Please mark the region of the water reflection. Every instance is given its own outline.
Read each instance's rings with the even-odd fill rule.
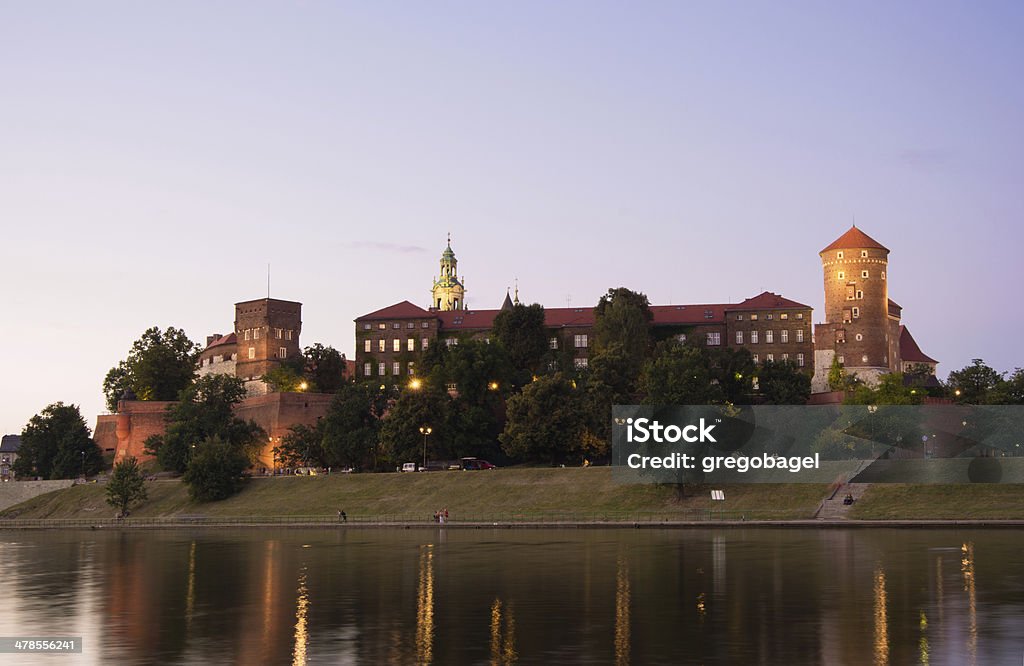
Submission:
[[[86,663],[241,663],[500,664],[651,663],[923,664],[938,666],[1019,663],[1019,619],[1024,613],[1023,532],[1009,530],[849,530],[730,530],[447,530],[446,540],[419,530],[273,531],[48,532],[0,534],[0,557],[9,571],[0,621],[6,632],[87,635]]]

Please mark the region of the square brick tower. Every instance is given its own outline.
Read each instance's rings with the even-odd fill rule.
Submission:
[[[236,375],[244,380],[251,395],[266,394],[267,387],[259,378],[288,359],[294,359],[301,354],[299,339],[301,328],[301,303],[277,299],[265,298],[235,303],[235,332],[237,339],[237,354]]]

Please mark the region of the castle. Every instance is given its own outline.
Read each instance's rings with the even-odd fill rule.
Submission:
[[[766,290],[739,303],[706,303],[679,305],[651,305],[652,325],[664,336],[696,336],[707,345],[749,349],[755,363],[789,360],[812,375],[812,392],[828,392],[828,373],[834,358],[851,375],[873,385],[883,373],[914,372],[933,376],[938,362],[923,353],[901,320],[901,307],[888,298],[886,273],[889,250],[854,226],[819,253],[824,273],[825,321],[812,327],[812,307]],[[466,307],[464,280],[457,278],[457,259],[449,241],[440,258],[440,278],[434,279],[430,304],[426,309],[406,300],[356,318],[355,376],[360,379],[398,384],[405,377],[415,375],[418,355],[434,344],[456,345],[463,338],[489,339],[496,315],[516,304],[507,293],[501,308],[476,310]],[[571,360],[571,368],[584,369],[588,366],[594,316],[594,307],[544,308],[550,349]]]

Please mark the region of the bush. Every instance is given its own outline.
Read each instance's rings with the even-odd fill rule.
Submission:
[[[219,439],[207,439],[196,447],[196,452],[188,464],[183,480],[189,487],[190,496],[195,500],[202,502],[216,501],[226,499],[240,490],[243,480],[242,473],[250,465],[246,455],[231,445]]]

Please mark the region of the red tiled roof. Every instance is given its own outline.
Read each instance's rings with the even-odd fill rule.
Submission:
[[[906,326],[901,325],[899,343],[901,361],[915,363],[927,363],[936,364],[939,362],[923,353]]]
[[[687,304],[683,305],[650,306],[653,317],[652,324],[657,325],[715,323],[725,322],[725,309],[730,306],[726,304]]]
[[[440,320],[442,329],[459,330],[483,330],[492,328],[494,319],[501,310],[497,309],[490,309],[486,310],[460,310],[436,311],[431,314]]]
[[[359,317],[354,321],[384,319],[420,318],[429,317],[434,314],[406,300]]]
[[[887,253],[889,250],[866,234],[854,225],[846,232],[832,243],[821,251],[821,253],[833,250],[843,249],[864,248],[871,248],[885,250]]]
[[[809,309],[811,307],[791,300],[769,291],[765,291],[755,297],[749,298],[738,304],[728,306],[726,311],[741,310],[768,309]]]
[[[209,344],[206,349],[208,350],[220,346],[230,344],[236,344],[237,340],[236,334],[233,332],[225,336],[223,336]]]

